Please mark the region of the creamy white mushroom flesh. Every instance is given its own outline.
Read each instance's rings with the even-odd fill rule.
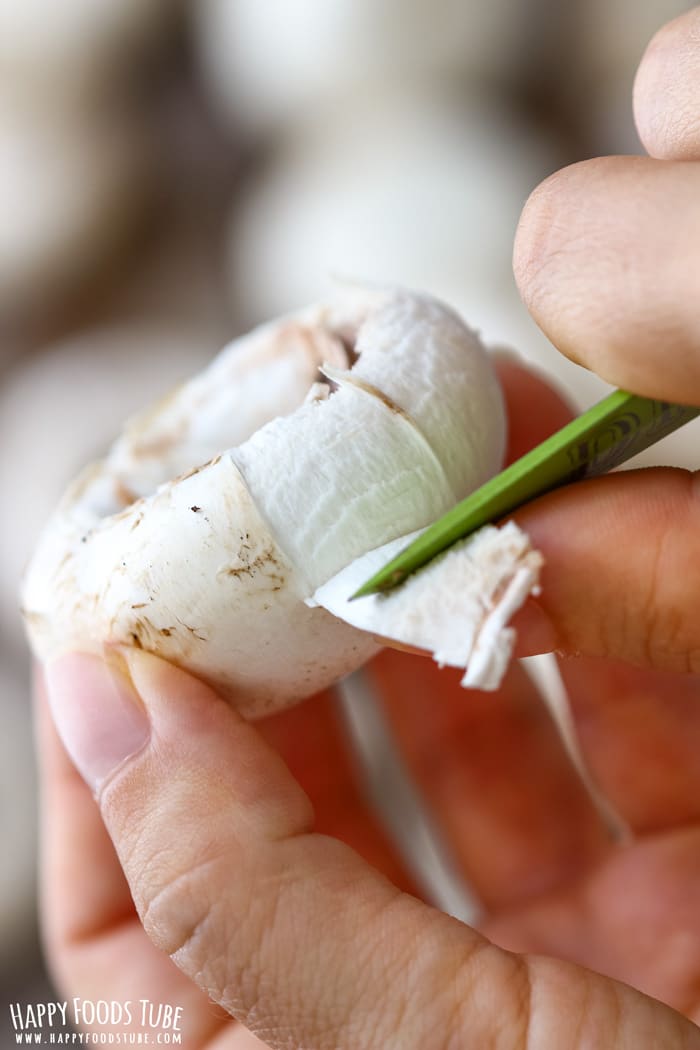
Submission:
[[[88,468],[71,486],[44,531],[24,581],[22,601],[28,631],[37,656],[44,660],[70,648],[98,651],[106,644],[140,645],[208,680],[250,718],[308,696],[361,664],[377,650],[376,634],[431,650],[439,662],[469,667],[465,683],[494,688],[504,671],[513,642],[506,620],[537,584],[540,558],[515,526],[480,534],[444,559],[414,577],[391,597],[345,602],[351,590],[385,553],[383,545],[397,547],[500,469],[506,440],[501,388],[481,342],[449,308],[428,297],[399,290],[349,294],[344,301],[310,309],[264,327],[230,345],[205,370],[160,405],[131,421],[104,460]],[[320,384],[319,369],[333,387]]]

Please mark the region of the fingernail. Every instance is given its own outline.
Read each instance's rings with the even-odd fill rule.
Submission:
[[[130,680],[125,664],[123,670],[118,656],[109,657],[109,662],[90,654],[71,653],[58,658],[45,668],[45,677],[49,703],[56,728],[74,764],[95,793],[101,785],[124,761],[142,748],[150,737],[150,725],[145,711]]]

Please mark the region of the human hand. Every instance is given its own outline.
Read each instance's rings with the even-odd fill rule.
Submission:
[[[88,782],[98,787],[97,803],[64,752],[44,708],[39,721],[43,764],[43,898],[47,952],[60,987],[70,1001],[132,1003],[134,1032],[142,1029],[136,1006],[143,999],[180,1008],[183,1046],[242,1050],[256,1046],[359,1049],[451,1047],[700,1047],[700,1033],[671,1010],[611,980],[545,957],[513,955],[397,888],[408,881],[366,813],[355,788],[328,698],[320,697],[275,717],[262,732],[241,719],[205,686],[142,652],[126,654],[132,682],[116,668],[111,681],[102,680],[106,669],[95,657],[67,657],[48,671],[55,718]],[[626,955],[625,936],[635,933],[639,915],[618,913],[630,885],[631,859],[615,864],[614,849],[562,753],[552,724],[516,669],[497,697],[465,696],[454,675],[440,675],[427,660],[387,652],[373,669],[414,770],[452,840],[462,869],[488,903],[492,922],[508,935],[508,917],[525,918],[528,936],[570,938],[570,956],[603,939],[606,916],[613,951]],[[306,794],[264,735],[279,742],[310,791]],[[265,1044],[228,1016],[247,1024]],[[661,898],[666,888],[662,880],[653,889]]]
[[[535,191],[524,209],[515,245],[514,267],[522,296],[536,320],[560,350],[615,385],[654,397],[700,406],[700,8],[695,8],[660,31],[651,43],[638,72],[635,87],[635,112],[640,135],[651,156],[602,158],[574,165],[550,177]],[[516,517],[547,556],[539,636],[534,636],[534,616],[528,618],[528,646],[623,658],[640,665],[680,671],[700,672],[700,631],[694,583],[700,566],[698,476],[682,470],[656,470],[613,475],[563,490],[532,505]]]
[[[56,721],[89,782],[101,781],[97,805],[71,765],[42,710],[44,875],[43,892],[48,952],[62,986],[85,999],[154,999],[183,1005],[185,1045],[240,1049],[261,1044],[229,1015],[234,1013],[272,1047],[469,1047],[700,1047],[700,1032],[661,1004],[568,962],[501,951],[474,931],[400,891],[411,886],[357,795],[328,700],[321,697],[256,727],[245,724],[203,685],[141,653],[129,653],[129,677],[116,673],[127,700],[110,704],[115,688],[100,681],[102,665],[91,657],[81,666],[72,657],[48,671]],[[677,650],[692,667],[690,600],[692,509],[682,472],[653,472],[640,479],[607,478],[547,497],[518,516],[548,557],[543,603],[522,616],[523,647],[558,647],[591,655],[562,664],[588,763],[637,836],[630,846],[613,844],[565,760],[551,722],[516,667],[497,696],[464,695],[449,672],[440,674],[426,661],[387,652],[369,669],[417,778],[438,815],[464,873],[488,906],[484,932],[517,952],[545,952],[604,970],[698,1018],[700,844],[697,831],[698,679],[608,661],[612,655],[668,666],[662,631],[675,622]],[[512,415],[515,442],[530,443],[563,422],[563,408],[534,378],[505,367],[509,402],[529,409]],[[549,292],[526,293],[543,325],[566,322],[564,349],[588,343],[592,315],[566,315],[567,280],[556,273],[567,261],[564,229],[546,281],[563,291],[549,321]],[[526,212],[519,251],[541,205],[551,208],[585,166],[556,177]],[[647,221],[649,288],[643,292],[648,327],[654,325],[654,293],[665,277],[654,272],[652,208],[633,217]],[[655,580],[645,573],[644,541],[654,544],[669,529],[674,530],[659,557],[655,616],[648,601]],[[588,235],[598,247],[590,280],[600,273],[600,236],[579,231],[569,277],[575,278]],[[610,285],[626,271],[605,239]],[[690,303],[679,302],[686,349],[691,345]],[[605,377],[663,397],[672,388],[642,387],[611,371]],[[675,541],[686,546],[682,576],[673,576]],[[603,288],[590,301],[604,337]],[[626,304],[615,321],[639,342]],[[608,163],[613,184],[637,159]],[[624,225],[624,199],[606,219]],[[610,340],[612,366],[629,364]],[[535,284],[538,264],[518,267]],[[597,193],[604,199],[607,179],[594,175]],[[662,501],[675,493],[678,502],[669,514]],[[692,258],[687,254],[685,291],[687,301]],[[629,292],[624,282],[607,307]],[[216,1013],[208,995],[229,1012]],[[664,383],[674,370],[663,361]]]
[[[120,702],[100,660],[70,657],[48,670],[54,717],[89,785],[99,784],[98,805],[60,744],[42,700],[39,722],[42,763],[42,895],[47,952],[60,988],[84,1001],[163,1002],[182,1007],[183,1046],[242,1050],[262,1045],[232,1014],[272,1047],[352,1048],[470,1046],[600,1046],[700,1046],[697,1031],[675,1013],[632,990],[563,962],[502,952],[474,931],[408,895],[412,883],[371,817],[357,787],[331,697],[322,695],[253,726],[245,723],[204,685],[136,650],[111,670],[125,700]],[[676,972],[657,965],[661,938],[689,928],[697,878],[672,834],[670,845],[615,848],[563,751],[549,715],[520,669],[513,667],[501,692],[464,694],[454,673],[438,671],[429,660],[386,651],[367,670],[393,724],[397,740],[451,846],[459,868],[486,906],[485,932],[518,951],[537,950],[598,966],[682,1008],[692,1007],[697,968],[684,957]],[[510,362],[500,365],[511,418],[511,457],[564,423],[569,410],[540,380]],[[688,761],[673,781],[678,790],[654,811],[659,825],[678,823],[678,806],[693,804],[692,768]],[[589,759],[621,749],[630,769],[639,751],[604,724],[590,742]],[[641,930],[637,908],[620,909],[634,887],[638,905],[654,904],[653,920]],[[625,810],[627,816],[650,799],[646,778]],[[643,694],[630,682],[630,705]],[[209,996],[230,1012],[216,1011]]]

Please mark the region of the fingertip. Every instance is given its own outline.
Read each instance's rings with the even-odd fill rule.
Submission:
[[[539,273],[548,256],[552,230],[552,220],[556,214],[558,193],[557,189],[567,169],[563,169],[550,175],[532,191],[523,208],[517,227],[514,241],[512,265],[518,291],[525,304],[530,310],[539,286],[538,278]]]
[[[590,367],[590,361],[581,356],[579,341],[572,337],[571,304],[586,301],[592,259],[605,246],[600,243],[600,212],[604,212],[610,178],[614,176],[621,158],[606,157],[575,163],[553,173],[533,191],[525,205],[516,231],[513,254],[513,271],[520,296],[534,320],[561,353],[577,364]]]
[[[136,647],[120,646],[114,650],[114,658],[123,665],[138,695],[151,715],[155,717],[167,716],[168,712],[178,719],[193,717],[201,710],[208,710],[212,705],[233,711],[208,684],[174,664],[148,651]],[[240,717],[232,713],[233,718]]]
[[[513,255],[513,270],[520,295],[536,321],[549,334],[550,327],[555,327],[562,292],[561,280],[570,278],[572,265],[587,267],[598,246],[599,233],[597,226],[600,212],[605,213],[610,186],[628,173],[636,158],[617,156],[607,156],[577,162],[555,172],[542,182],[532,193],[524,206],[516,232]]]
[[[71,759],[94,792],[128,758],[138,753],[149,740],[150,730],[148,719],[128,678],[119,670],[93,653],[66,653],[47,664],[45,670],[47,697],[54,724]]]
[[[532,316],[558,350],[574,362],[593,370],[608,383],[648,396],[691,404],[700,389],[698,342],[696,257],[700,222],[700,165],[664,162],[640,156],[598,158],[573,165],[546,181],[530,200],[523,215],[515,247],[515,269],[521,293]]]
[[[700,158],[700,6],[680,16],[662,27],[651,40],[641,60],[634,83],[633,102],[635,121],[641,141],[651,156],[660,159],[690,160]]]
[[[102,794],[101,804],[110,821],[128,833],[132,809],[142,797],[149,797],[153,807],[160,798],[167,808],[179,801],[183,811],[192,810],[194,796],[212,817],[217,806],[235,804],[241,821],[257,829],[256,834],[273,839],[306,831],[314,825],[315,815],[309,798],[291,775],[281,756],[269,746],[253,725],[247,721],[207,683],[147,651],[125,647],[121,651],[133,687],[147,713],[151,727],[151,745],[138,768],[110,780]]]

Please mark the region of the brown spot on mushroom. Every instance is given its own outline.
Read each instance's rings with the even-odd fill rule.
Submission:
[[[131,506],[137,499],[137,494],[122,482],[121,479],[115,479],[114,484],[114,493],[115,499],[120,506],[125,507]]]
[[[175,478],[172,483],[174,485],[178,484],[183,481],[187,480],[187,479],[196,475],[203,469],[202,465],[199,465],[193,468],[192,468]]]
[[[191,635],[200,641],[206,642],[208,640],[205,636],[198,633],[199,628],[196,628],[184,623],[181,621],[179,621]]]
[[[416,425],[412,417],[384,392],[370,383],[352,373],[348,373],[347,381],[357,388],[367,393],[381,401],[391,412],[405,419],[414,426]]]
[[[194,505],[189,508],[193,513],[197,513],[201,512],[202,507],[195,505]]]
[[[115,522],[125,520],[134,514],[137,508],[143,505],[145,501],[142,497],[134,497],[133,501],[127,506],[120,511],[110,515],[112,521]],[[140,514],[137,521],[132,527],[133,530],[142,519],[144,515]]]
[[[181,426],[176,429],[153,437],[148,440],[142,441],[135,445],[133,451],[135,459],[156,457],[154,458],[160,458],[165,457],[179,442],[185,431],[185,427]]]
[[[248,544],[242,542],[239,553],[240,560],[237,564],[223,566],[217,571],[217,576],[221,575],[237,579],[246,576],[251,578],[260,572],[272,583],[271,591],[280,591],[286,582],[284,569],[276,555],[273,547],[267,547],[257,554],[254,558],[250,559],[248,553],[253,548]]]
[[[159,629],[147,616],[142,616],[134,619],[131,624],[130,635],[132,639],[138,639],[138,646],[145,649],[156,649],[158,640],[161,634],[169,633],[173,628]]]
[[[67,551],[64,555],[61,560],[57,566],[55,571],[57,576],[66,564],[73,556],[72,551]]]
[[[356,332],[350,330],[346,329],[337,329],[334,333],[335,337],[340,343],[347,358],[348,366],[350,369],[356,364],[360,356],[355,347],[356,341]]]

